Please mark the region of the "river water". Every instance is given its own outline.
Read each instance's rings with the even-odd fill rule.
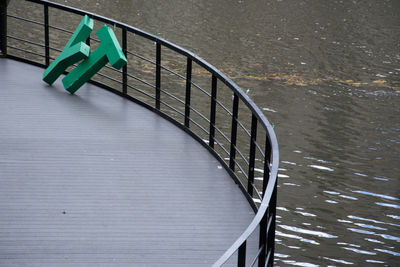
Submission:
[[[150,0],[89,1],[69,0],[59,2],[116,19],[162,37],[196,53],[226,74],[242,87],[263,111],[274,126],[279,141],[281,158],[279,175],[276,265],[321,266],[351,265],[362,266],[399,266],[400,262],[400,75],[400,0],[356,0],[350,1],[284,0],[220,1],[190,0],[158,1]]]

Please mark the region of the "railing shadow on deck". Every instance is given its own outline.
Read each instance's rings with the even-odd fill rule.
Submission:
[[[170,121],[184,130],[211,152],[240,187],[256,214],[249,226],[212,266],[221,266],[237,254],[237,266],[272,266],[274,261],[274,249],[278,160],[279,154],[277,141],[273,128],[261,111],[247,95],[229,78],[207,62],[189,51],[163,39],[121,22],[78,9],[44,0],[25,0],[22,14],[7,12],[8,1],[0,1],[0,42],[1,56],[14,59],[45,68],[55,59],[74,30],[65,20],[79,22],[82,15],[87,15],[100,25],[99,21],[110,25],[114,30],[122,46],[123,51],[128,59],[128,64],[120,71],[107,66],[89,82],[135,102],[145,107]],[[252,259],[246,258],[246,246],[248,238],[254,233],[258,228],[258,251],[252,251],[256,256]],[[86,41],[96,47],[99,41],[92,37]]]

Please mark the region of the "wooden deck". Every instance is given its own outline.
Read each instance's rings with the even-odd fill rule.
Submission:
[[[233,242],[253,219],[254,213],[240,190],[215,158],[203,147],[183,131],[157,115],[134,103],[90,84],[85,85],[75,95],[71,95],[63,89],[60,79],[51,87],[41,81],[43,69],[8,59],[0,59],[0,266],[210,266]]]

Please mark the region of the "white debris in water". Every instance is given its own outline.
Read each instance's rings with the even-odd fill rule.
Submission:
[[[350,196],[344,195],[338,195],[341,197],[347,199],[354,200],[358,200],[358,198]]]
[[[321,170],[331,171],[331,172],[335,170],[333,169],[328,167],[317,165],[308,165],[308,167],[315,168]]]
[[[343,242],[338,242],[335,244],[341,245],[345,245],[355,247],[362,247],[359,245],[354,244]]]
[[[298,165],[296,163],[287,161],[281,161],[281,163],[293,165]]]
[[[261,173],[264,173],[264,170],[263,169],[255,168],[254,167],[254,171]]]
[[[294,212],[297,213],[307,217],[316,217],[316,215],[311,213],[296,211]]]
[[[356,190],[354,191],[352,191],[352,192],[361,194],[373,196],[385,199],[392,200],[400,200],[399,198],[395,197],[382,194],[379,194],[366,191]]]
[[[360,227],[371,229],[379,230],[383,230],[384,231],[388,229],[386,228],[380,227],[367,224],[360,223],[356,223],[354,224]]]
[[[364,174],[356,172],[355,174],[354,172],[355,175],[364,177],[368,177],[368,175],[366,174]]]
[[[364,239],[370,242],[382,244],[384,244],[384,242],[374,239],[368,238],[366,238]]]
[[[337,236],[329,234],[324,232],[311,230],[300,228],[292,226],[284,225],[279,225],[279,227],[283,228],[283,229],[300,233],[312,235],[324,238],[337,238]]]
[[[397,219],[399,220],[400,218],[400,216],[396,215],[395,215],[387,214],[389,215],[385,215],[392,218]]]
[[[268,108],[264,108],[266,107],[262,108],[262,110],[271,112],[275,113],[278,111]]]
[[[391,254],[395,256],[400,256],[400,253],[388,250],[375,248],[374,250],[385,253]]]
[[[360,254],[375,255],[377,254],[374,252],[373,252],[362,250],[357,249],[353,248],[343,247],[343,249],[349,250]]]
[[[335,191],[329,191],[325,190],[322,192],[327,193],[333,195],[340,195],[340,193]]]
[[[329,200],[325,200],[325,202],[333,204],[337,204],[338,202],[337,201]]]
[[[289,255],[277,253],[274,253],[274,256],[280,258],[286,258],[291,257]]]
[[[297,235],[289,234],[278,231],[277,230],[275,234],[278,236],[282,236],[283,237],[297,239],[301,241],[302,242],[304,242],[312,244],[319,245],[319,243],[313,240],[303,238],[303,237]]]
[[[288,211],[289,211],[287,208],[283,207],[276,207],[277,210]]]
[[[282,261],[286,264],[297,266],[310,267],[319,267],[319,265],[316,265],[311,263],[303,262],[299,262],[292,260],[284,260]]]
[[[397,208],[395,209],[400,209],[400,205],[391,204],[387,203],[376,202],[375,204],[386,207]]]
[[[345,223],[354,223],[351,221],[347,220],[337,219],[338,222]]]
[[[379,221],[372,219],[360,217],[352,215],[348,215],[347,217],[351,219],[365,221],[372,222],[378,224],[384,224],[400,227],[400,225],[399,224],[384,222],[383,221]],[[398,216],[399,218],[400,220],[400,216]],[[387,215],[387,216],[391,217],[388,215]]]
[[[374,260],[366,260],[366,262],[372,263],[376,263],[383,264],[386,262]]]
[[[293,186],[301,186],[293,183],[292,183],[283,183],[284,185]]]
[[[307,157],[309,156],[303,158],[308,159],[316,161],[322,163],[329,163],[329,162],[324,160],[312,157]]]
[[[364,234],[375,235],[375,232],[371,231],[363,230],[364,229],[352,228],[346,228],[349,230],[353,232]]]
[[[344,264],[349,265],[351,265],[355,263],[344,261],[345,260],[340,260],[326,257],[322,257],[325,259],[330,260],[335,262]]]

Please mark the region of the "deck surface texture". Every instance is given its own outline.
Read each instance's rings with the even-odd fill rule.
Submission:
[[[252,220],[254,214],[247,201],[233,181],[215,158],[203,147],[183,131],[169,122],[139,105],[90,84],[83,86],[75,95],[71,95],[63,89],[60,79],[51,87],[41,81],[43,69],[8,59],[0,59],[0,266],[210,266],[233,242]]]

